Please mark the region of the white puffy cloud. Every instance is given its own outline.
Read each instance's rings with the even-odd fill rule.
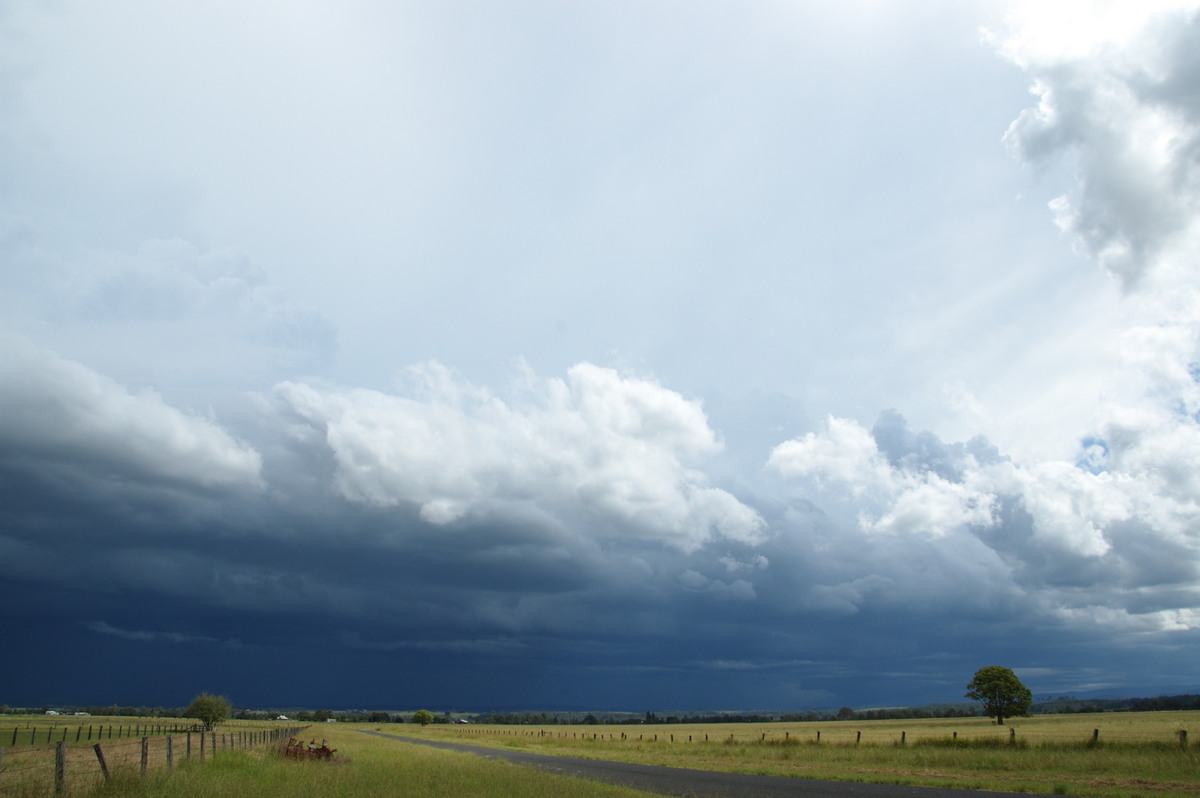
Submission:
[[[538,380],[526,374],[523,402],[514,403],[461,381],[437,363],[410,369],[413,397],[366,390],[325,390],[294,382],[279,384],[275,392],[287,406],[320,432],[336,459],[338,487],[347,498],[381,506],[416,504],[424,521],[446,525],[469,516],[485,516],[514,505],[528,505],[561,522],[582,523],[604,535],[615,534],[660,541],[691,552],[717,536],[746,543],[760,541],[765,525],[758,513],[724,490],[712,486],[692,465],[722,448],[698,404],[651,381],[623,376],[614,370],[583,363],[570,368],[566,379]]]
[[[257,451],[233,437],[214,421],[185,413],[167,404],[159,395],[149,390],[133,392],[111,379],[80,364],[33,347],[16,337],[0,337],[0,438],[4,459],[68,464],[94,477],[132,477],[139,480],[180,482],[198,486],[260,486],[261,457]]]
[[[952,405],[974,409],[975,429],[993,428],[1020,457],[1004,457],[981,438],[962,444],[943,444],[929,433],[910,434],[896,413],[885,413],[870,431],[853,421],[831,417],[822,429],[776,446],[769,465],[860,534],[876,540],[910,540],[959,558],[977,557],[978,549],[958,542],[981,541],[1008,570],[1010,580],[1048,612],[1070,622],[1077,620],[1140,629],[1185,627],[1200,588],[1199,555],[1200,483],[1194,468],[1200,449],[1200,209],[1200,4],[1192,0],[1080,2],[1011,4],[1006,28],[988,35],[999,52],[1027,73],[1036,102],[1011,123],[1004,140],[1022,160],[1063,183],[1049,210],[1060,227],[1125,289],[1123,299],[1101,307],[1109,327],[1085,325],[1045,343],[1080,355],[1038,386],[1043,398],[1015,410],[977,404],[965,384],[945,383]],[[855,606],[864,597],[847,580],[821,588],[833,607],[838,596]],[[1002,425],[1008,411],[1044,443],[1031,446]],[[1096,350],[1111,353],[1109,362],[1092,358]]]
[[[856,493],[863,493],[890,480],[891,471],[869,432],[853,421],[830,416],[827,420],[825,429],[820,433],[815,432],[780,444],[773,449],[768,464],[788,476],[812,476],[820,483],[830,480],[846,484]]]
[[[1194,89],[1200,79],[1200,3],[1176,0],[1156,3],[1133,2],[1018,3],[1006,32],[995,36],[1000,52],[1029,72],[1039,104],[1024,111],[1011,125],[1005,139],[1027,160],[1039,164],[1052,157],[1067,156],[1074,164],[1078,186],[1050,203],[1059,226],[1077,236],[1085,251],[1129,287],[1136,286],[1163,262],[1190,250],[1200,232],[1200,173],[1196,156],[1200,149],[1200,94]]]
[[[788,477],[810,477],[825,490],[848,490],[858,510],[860,527],[871,533],[910,535],[938,538],[965,527],[992,523],[993,497],[974,484],[951,481],[923,463],[912,469],[894,467],[879,447],[873,434],[852,420],[829,417],[823,431],[779,444],[770,455],[768,465]]]
[[[1159,440],[1143,428],[1133,446],[1113,444],[1110,458],[1081,457],[1081,463],[1048,461],[1023,464],[998,456],[981,443],[945,445],[928,434],[912,435],[898,425],[896,413],[888,412],[871,432],[851,420],[830,418],[824,429],[776,446],[768,464],[801,487],[810,486],[824,498],[826,507],[840,508],[862,535],[934,543],[979,540],[1010,568],[1011,579],[1036,599],[1047,612],[1058,614],[1099,608],[1140,618],[1131,624],[1165,629],[1176,623],[1200,590],[1200,571],[1195,564],[1200,548],[1200,509],[1186,464],[1193,462],[1200,433],[1195,422],[1176,428],[1174,441]],[[864,597],[852,581],[813,589],[811,600],[827,607],[856,606]],[[976,549],[946,546],[945,554],[976,558]]]

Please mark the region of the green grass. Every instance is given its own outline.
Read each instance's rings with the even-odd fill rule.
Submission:
[[[646,798],[646,793],[599,783],[579,780],[470,755],[442,751],[358,733],[348,724],[310,727],[309,734],[329,737],[329,744],[339,750],[333,761],[299,761],[282,758],[277,750],[223,753],[208,763],[190,762],[170,773],[160,770],[143,779],[131,767],[87,795],[97,798],[235,798],[294,798],[298,795],[336,796],[340,798],[375,798],[398,795],[426,798],[467,796],[552,798],[568,795],[590,798]]]
[[[65,747],[65,785],[69,794],[75,795],[85,793],[101,781],[101,769],[93,746],[100,743],[107,764],[113,773],[140,772],[141,744],[139,735],[148,739],[148,771],[167,769],[167,732],[172,724],[158,726],[145,723],[129,723],[125,729],[118,728],[118,723],[138,719],[120,718],[81,718],[91,723],[81,726],[64,724],[63,716],[2,716],[0,720],[0,747],[4,748],[3,769],[0,773],[0,796],[43,796],[52,794],[55,778],[55,749],[61,742]],[[220,754],[259,735],[246,734],[269,728],[279,729],[281,724],[234,721],[221,725],[217,732],[216,748]],[[187,734],[174,734],[174,759],[181,764],[187,756]],[[199,760],[202,735],[194,732],[191,736],[193,756]],[[211,735],[207,735],[206,755],[210,758],[214,747]],[[17,730],[18,745],[12,747],[13,729]],[[88,725],[93,729],[92,739],[88,739]],[[110,722],[113,727],[112,737],[107,733]],[[105,731],[102,736],[98,733],[102,725]],[[27,744],[32,737],[34,745]]]

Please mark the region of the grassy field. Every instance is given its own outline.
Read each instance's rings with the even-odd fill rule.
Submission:
[[[100,745],[107,766],[115,773],[131,770],[139,772],[142,752],[141,738],[147,738],[147,768],[150,772],[167,769],[167,736],[172,735],[172,755],[176,764],[182,764],[188,758],[188,735],[174,731],[192,726],[191,721],[118,717],[78,716],[0,716],[0,746],[3,750],[3,768],[0,772],[0,795],[50,795],[55,783],[55,748],[64,745],[64,784],[70,794],[81,794],[99,784],[103,777],[94,746]],[[256,733],[282,725],[260,722],[232,722],[221,725],[216,732],[216,750],[227,751],[249,743]],[[191,736],[192,757],[199,760],[203,752],[211,760],[214,747],[212,735],[205,736],[203,750],[200,733]]]
[[[66,727],[70,795],[131,796],[290,796],[301,793],[357,797],[402,794],[432,798],[451,795],[500,796],[576,795],[629,797],[645,794],[621,788],[572,780],[513,765],[404,744],[359,733],[367,728],[421,738],[644,763],[786,776],[1109,798],[1200,796],[1200,711],[1042,716],[1014,720],[999,728],[985,719],[750,724],[510,727],[465,725],[315,724],[304,733],[339,749],[335,762],[298,762],[277,757],[267,745],[248,751],[221,751],[203,763],[184,760],[181,739],[175,742],[177,767],[168,774],[160,749],[154,749],[148,777],[139,778],[137,739],[103,740],[115,777],[103,785],[90,744],[73,742],[79,725],[68,719],[28,718],[20,722],[61,730],[50,735],[56,742]],[[53,744],[5,749],[0,794],[18,797],[51,795]],[[228,722],[217,728],[228,735],[277,724]],[[1196,729],[1187,749],[1180,747],[1179,730]],[[13,727],[0,717],[0,737]]]
[[[698,768],[799,777],[1111,798],[1197,796],[1200,788],[1200,711],[1046,716],[1015,719],[1001,728],[984,718],[891,721],[653,726],[551,726],[538,728],[465,726],[429,726],[418,736],[551,753]],[[1197,729],[1186,750],[1180,747],[1180,730]],[[419,730],[402,726],[408,734]]]
[[[245,798],[293,798],[297,795],[319,795],[358,798],[399,795],[427,798],[470,795],[494,798],[580,796],[584,798],[646,798],[647,794],[614,786],[577,780],[464,754],[450,753],[362,734],[357,729],[376,728],[353,724],[316,724],[306,730],[309,737],[327,738],[330,746],[338,749],[333,762],[288,760],[279,755],[279,746],[262,746],[251,750],[221,751],[200,763],[197,748],[191,760],[183,761],[181,742],[175,742],[178,765],[169,772],[157,751],[146,778],[140,776],[140,741],[104,742],[113,778],[104,783],[89,745],[72,743],[76,727],[72,726],[68,742],[68,770],[76,775],[67,779],[68,795],[110,798]],[[0,795],[16,798],[43,798],[53,795],[53,745],[5,749],[4,773],[0,773]],[[228,722],[220,725],[216,732],[230,734],[268,724]],[[49,727],[46,721],[27,719],[36,725]],[[0,720],[0,734],[8,727]]]

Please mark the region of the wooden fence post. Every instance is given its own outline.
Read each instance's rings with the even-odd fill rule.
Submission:
[[[61,795],[65,790],[65,742],[61,741],[55,745],[55,795]]]
[[[110,776],[106,761],[100,743],[96,743],[93,747],[103,775],[106,782]]]
[[[856,744],[862,743],[861,742],[861,731],[857,731],[856,734]]]
[[[205,760],[206,734],[202,732],[200,734],[200,745],[199,758],[202,763]]]
[[[170,735],[166,735],[166,756],[167,766],[169,770],[173,769],[173,737]]]
[[[1016,735],[1015,728],[1010,727],[1010,731],[1009,744],[1014,746],[1016,743]]]
[[[190,760],[192,753],[192,735],[190,730],[186,734],[186,753],[185,758]]]
[[[901,745],[905,745],[906,743],[906,733],[907,732],[903,731],[902,732],[900,743]]]
[[[145,777],[148,763],[148,737],[143,736],[141,739],[140,749],[140,773],[142,777]]]
[[[1181,748],[1186,749],[1188,746],[1188,734],[1186,730],[1179,730],[1179,741]]]

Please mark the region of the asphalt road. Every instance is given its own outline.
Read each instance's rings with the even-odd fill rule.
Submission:
[[[980,798],[984,796],[1019,795],[1014,793],[986,793],[969,790],[831,781],[786,777],[731,773],[549,755],[453,743],[437,742],[372,731],[363,733],[441,749],[469,753],[487,758],[503,760],[569,776],[613,783],[659,794],[700,798]]]

